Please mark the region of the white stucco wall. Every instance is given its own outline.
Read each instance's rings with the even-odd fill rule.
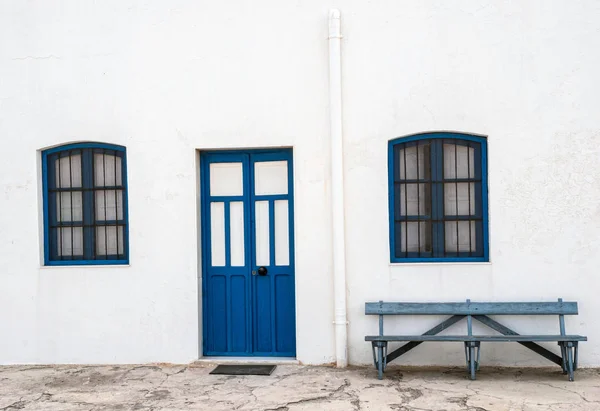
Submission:
[[[91,363],[188,362],[200,357],[199,305],[198,149],[290,146],[294,148],[297,309],[297,357],[304,363],[329,363],[334,357],[329,180],[329,144],[327,58],[327,10],[335,6],[342,11],[345,191],[350,363],[370,363],[370,347],[362,338],[376,330],[376,319],[363,316],[365,300],[437,301],[442,300],[578,300],[581,314],[566,321],[568,332],[588,334],[590,341],[581,345],[581,364],[600,367],[599,299],[600,231],[599,93],[600,41],[597,30],[600,8],[598,2],[390,1],[216,2],[176,1],[9,1],[0,2],[0,137],[5,158],[0,169],[0,363]],[[433,130],[455,130],[489,136],[490,264],[389,264],[387,192],[387,141],[395,137]],[[127,146],[131,265],[124,267],[41,267],[40,149],[73,141],[100,141]],[[415,364],[463,364],[462,345],[421,345],[402,361]],[[482,348],[482,360],[488,364],[549,364],[513,343]],[[518,330],[557,330],[556,319],[509,318],[506,322]],[[390,330],[405,324],[413,331],[423,331],[438,319],[390,321]]]

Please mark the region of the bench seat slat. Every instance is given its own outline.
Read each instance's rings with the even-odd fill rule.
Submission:
[[[429,315],[574,315],[578,314],[577,302],[477,302],[419,303],[397,302],[369,302],[365,304],[365,315]]]
[[[364,341],[457,341],[508,342],[545,341],[552,342],[557,341],[587,341],[587,337],[579,335],[491,335],[474,335],[472,336],[464,335],[390,335],[388,336],[366,336]]]

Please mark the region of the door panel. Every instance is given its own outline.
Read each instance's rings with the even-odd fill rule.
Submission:
[[[247,293],[247,276],[243,275],[235,275],[231,277],[231,303],[230,308],[231,330],[231,348],[233,352],[245,352],[247,349],[248,332],[247,327],[247,321],[248,307],[246,295]]]
[[[202,215],[203,307],[204,355],[226,355],[295,356],[295,309],[293,255],[293,215],[292,150],[257,151],[202,154],[202,182],[201,203]]]
[[[227,296],[226,287],[227,277],[223,275],[213,275],[210,280],[210,292],[211,290],[210,307],[211,315],[213,319],[211,322],[212,339],[211,351],[221,351],[227,349],[227,331],[226,326],[227,322],[226,297]]]
[[[279,337],[277,340],[276,350],[283,352],[291,351],[295,349],[295,330],[292,328],[293,324],[289,322],[289,313],[294,313],[294,300],[287,297],[294,290],[294,277],[291,275],[281,273],[275,277],[275,326]]]
[[[272,312],[271,293],[271,277],[267,276],[254,276],[254,294],[255,298],[254,302],[255,306],[254,312],[255,316],[255,322],[256,326],[254,331],[255,351],[266,353],[272,351],[272,326],[271,316]]]

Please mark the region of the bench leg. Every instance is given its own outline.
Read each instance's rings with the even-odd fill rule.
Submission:
[[[381,380],[383,379],[383,374],[384,370],[383,363],[383,347],[378,347],[378,359],[379,357],[378,364],[378,379]]]
[[[568,373],[567,364],[567,354],[565,344],[564,342],[559,342],[558,345],[560,346],[562,363],[562,370],[565,375]]]
[[[574,380],[573,361],[573,352],[572,348],[569,343],[567,348],[568,360],[568,365],[569,381],[573,381]]]
[[[466,359],[467,369],[470,374],[470,379],[475,381],[476,377],[476,372],[479,368],[480,356],[480,342],[464,342]]]
[[[475,347],[471,345],[469,348],[470,368],[470,376],[471,380],[475,380],[476,378],[476,370],[474,354],[475,354]]]
[[[568,377],[569,381],[574,381],[574,372],[577,366],[578,346],[577,348],[578,342],[566,342],[565,347],[567,354],[567,365]]]
[[[568,375],[569,381],[574,381],[574,373],[577,369],[578,363],[578,342],[576,341],[571,342],[567,341],[562,341],[558,343],[561,349],[562,365],[563,374]]]
[[[578,367],[578,342],[573,342],[574,346],[574,359],[573,370],[576,371]]]
[[[377,355],[377,349],[375,345],[375,342],[372,342],[372,350],[374,365],[376,369],[378,368]]]
[[[386,367],[387,363],[387,342],[373,341],[372,345],[374,364],[378,371],[378,379],[383,380],[383,373]]]

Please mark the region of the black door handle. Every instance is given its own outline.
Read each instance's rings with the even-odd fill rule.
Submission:
[[[259,267],[257,271],[258,271],[258,274],[262,276],[267,275],[268,271],[266,267],[262,266],[260,267]]]

